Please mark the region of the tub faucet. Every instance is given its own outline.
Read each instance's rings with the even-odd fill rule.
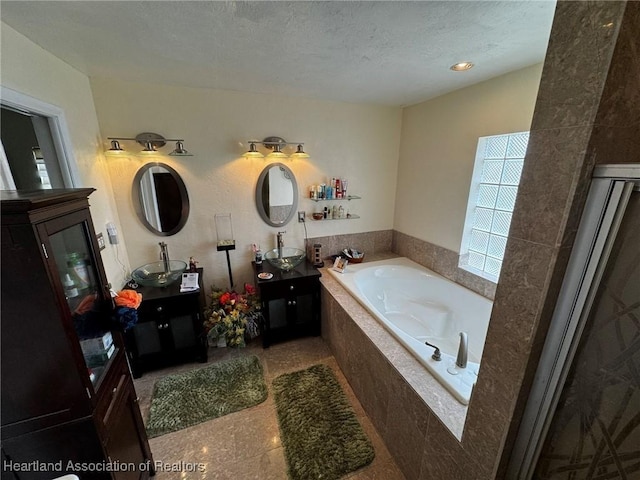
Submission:
[[[166,273],[170,272],[170,262],[167,245],[165,242],[159,242],[160,250],[161,248],[160,257],[163,263],[164,272]]]
[[[460,342],[458,350],[456,362],[456,366],[460,368],[466,368],[467,364],[468,350],[468,336],[466,332],[460,332]]]
[[[281,259],[282,257],[282,250],[284,246],[283,234],[287,231],[277,232],[277,242],[278,258]]]
[[[425,341],[425,345],[426,345],[435,349],[434,352],[431,357],[433,359],[436,361],[441,361],[442,358],[441,355],[440,349],[436,346],[432,344]]]

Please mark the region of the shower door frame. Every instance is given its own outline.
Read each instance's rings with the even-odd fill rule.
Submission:
[[[640,164],[610,164],[598,166],[594,169],[592,181],[566,272],[535,376],[507,469],[506,479],[530,480],[533,474],[582,334],[628,202],[633,191],[640,191]]]

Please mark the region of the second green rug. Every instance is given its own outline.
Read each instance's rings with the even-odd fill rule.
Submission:
[[[335,479],[370,463],[374,457],[374,448],[364,432],[335,376],[327,365],[316,365],[305,370],[279,376],[273,382],[273,388],[281,434],[290,477],[294,480]]]
[[[146,427],[149,438],[178,430],[261,403],[267,398],[267,390],[264,380],[262,367],[257,357],[248,356],[215,363],[203,368],[162,378],[155,385],[150,408],[149,419]]]

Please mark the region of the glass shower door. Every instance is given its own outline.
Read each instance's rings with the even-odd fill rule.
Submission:
[[[507,467],[506,478],[522,480],[640,479],[640,164],[601,165],[596,168],[562,285],[533,382]]]
[[[632,192],[587,320],[538,460],[533,479],[625,479],[640,478],[640,192]]]

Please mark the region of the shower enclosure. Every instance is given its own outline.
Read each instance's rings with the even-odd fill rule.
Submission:
[[[596,168],[570,260],[510,462],[507,478],[528,480],[567,479],[625,479],[640,478],[640,164],[604,165]]]

